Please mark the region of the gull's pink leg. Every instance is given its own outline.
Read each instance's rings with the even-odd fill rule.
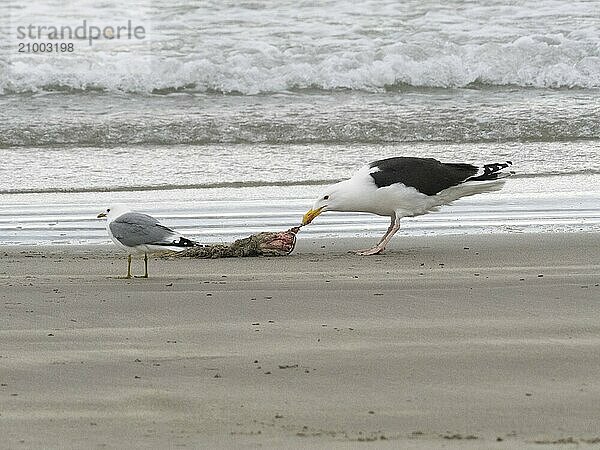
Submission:
[[[400,219],[395,219],[390,228],[386,234],[378,244],[374,247],[370,249],[362,251],[358,251],[355,253],[362,256],[366,256],[378,254],[384,251],[386,246],[394,235],[400,228]]]
[[[351,253],[360,254],[362,254],[366,252],[369,252],[378,246],[385,240],[392,230],[394,228],[396,220],[395,215],[391,217],[391,222],[386,232],[379,241],[377,245],[375,247],[367,249],[363,249],[351,251]]]

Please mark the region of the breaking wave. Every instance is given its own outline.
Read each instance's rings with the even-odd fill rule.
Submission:
[[[330,90],[356,90],[372,92],[410,88],[451,88],[497,86],[513,86],[539,88],[600,88],[600,36],[583,33],[522,36],[508,43],[461,44],[435,41],[418,44],[402,42],[354,49],[341,46],[328,52],[314,52],[314,48],[287,50],[264,44],[253,51],[239,51],[224,55],[215,53],[191,55],[187,57],[100,52],[76,54],[44,62],[38,60],[35,65],[26,59],[15,58],[1,70],[5,72],[0,78],[0,94],[48,91],[117,91],[146,94],[159,94],[183,91],[251,95],[309,89]]]

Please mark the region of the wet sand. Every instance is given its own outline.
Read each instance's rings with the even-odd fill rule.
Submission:
[[[350,248],[372,245],[372,240],[309,241],[301,237],[296,252],[289,257],[206,260],[151,259],[149,279],[121,280],[127,263],[114,247],[4,247],[0,253],[0,432],[2,448],[353,448],[366,441],[377,441],[376,448],[545,448],[576,441],[582,449],[600,441],[600,235],[591,233],[483,236],[398,237],[385,255],[363,258],[345,253]],[[137,259],[133,269],[141,274],[143,264]]]

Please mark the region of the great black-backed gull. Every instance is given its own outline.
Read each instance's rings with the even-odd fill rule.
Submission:
[[[175,231],[159,223],[157,219],[146,214],[132,211],[122,205],[112,206],[96,216],[100,218],[106,217],[106,228],[113,242],[119,247],[125,249],[128,253],[128,266],[126,278],[131,278],[131,268],[132,254],[144,254],[145,270],[143,278],[148,278],[148,253],[167,250],[180,251],[198,244]]]
[[[302,224],[307,225],[316,217],[326,211],[361,212],[371,213],[392,218],[390,226],[377,245],[370,249],[356,251],[361,255],[371,255],[381,253],[400,226],[400,218],[422,215],[435,210],[460,198],[480,193],[499,190],[505,182],[502,178],[509,176],[513,172],[501,172],[513,162],[486,164],[482,167],[461,163],[444,163],[432,158],[394,157],[375,161],[361,168],[353,177],[330,186],[315,202],[312,208],[304,215]]]

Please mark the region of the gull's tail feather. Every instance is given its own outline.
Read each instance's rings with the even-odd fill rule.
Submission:
[[[185,248],[194,247],[199,245],[198,243],[182,236],[180,236],[178,242],[176,239],[171,245],[178,247],[182,247]]]
[[[440,192],[436,195],[432,206],[436,206],[449,204],[460,198],[486,192],[493,192],[501,189],[505,182],[504,178],[508,177],[515,173],[511,171],[501,171],[513,165],[511,161],[507,161],[504,163],[499,163],[487,164],[480,168],[478,173],[468,178],[464,182],[446,189]]]
[[[489,181],[496,180],[507,177],[515,173],[511,171],[509,172],[502,172],[502,170],[507,168],[512,165],[512,161],[507,161],[504,163],[496,163],[488,164],[484,165],[482,169],[476,175],[469,178],[464,181]]]
[[[195,247],[200,245],[199,243],[191,240],[182,236],[178,236],[177,238],[171,241],[166,241],[150,244],[170,249],[174,251],[183,250],[187,248]]]

